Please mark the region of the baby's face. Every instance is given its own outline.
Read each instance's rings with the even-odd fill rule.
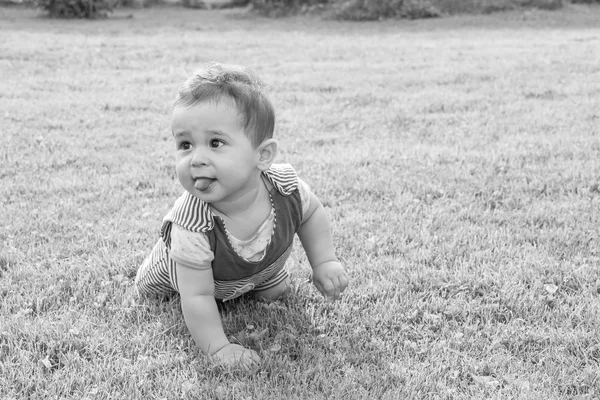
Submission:
[[[171,124],[177,150],[177,175],[184,188],[191,194],[219,209],[219,205],[234,201],[246,191],[251,190],[255,182],[257,167],[260,157],[259,150],[255,149],[245,132],[235,103],[229,99],[223,99],[218,102],[208,102],[185,106],[178,106],[173,111]]]

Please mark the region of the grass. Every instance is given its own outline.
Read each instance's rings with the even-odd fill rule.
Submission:
[[[427,21],[396,21],[356,24],[301,18],[268,20],[233,11],[217,12],[159,8],[129,11],[105,21],[63,21],[38,18],[35,12],[18,8],[0,8],[0,136],[0,398],[5,399],[405,399],[591,399],[600,397],[600,86],[600,8],[571,5],[559,12],[534,11]],[[337,249],[353,280],[342,302],[324,303],[307,279],[311,271],[298,245],[288,265],[294,279],[292,292],[282,301],[269,305],[239,300],[222,308],[226,334],[261,352],[265,363],[255,374],[230,374],[219,370],[198,354],[184,326],[177,299],[133,303],[129,295],[135,271],[156,240],[161,219],[181,190],[174,176],[174,158],[169,129],[169,107],[178,84],[201,63],[211,60],[246,64],[272,84],[272,98],[278,112],[277,136],[283,151],[278,160],[293,163],[323,201],[333,221]]]

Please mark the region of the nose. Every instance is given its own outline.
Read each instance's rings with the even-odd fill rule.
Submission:
[[[208,161],[207,157],[207,153],[205,149],[199,147],[195,149],[194,150],[190,162],[191,166],[196,167],[207,165]]]

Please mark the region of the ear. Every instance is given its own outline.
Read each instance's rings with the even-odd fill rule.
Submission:
[[[277,142],[273,139],[266,139],[258,146],[257,150],[259,159],[257,167],[260,171],[264,171],[270,168],[274,161],[277,155],[278,149]]]

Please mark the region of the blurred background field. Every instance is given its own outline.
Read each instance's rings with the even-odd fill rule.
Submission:
[[[600,9],[593,5],[565,3],[560,10],[522,9],[483,15],[457,15],[434,19],[392,19],[358,23],[301,15],[272,19],[242,9],[196,10],[180,7],[118,8],[108,18],[90,21],[44,18],[38,10],[13,6],[0,9],[0,399],[282,399],[516,399],[594,399],[600,396],[600,67]],[[177,86],[202,63],[211,60],[248,65],[268,81],[277,114],[276,136],[282,150],[278,161],[292,163],[321,199],[332,219],[337,249],[353,280],[342,301],[326,305],[307,281],[311,270],[298,247],[289,263],[294,289],[284,300],[271,305],[237,301],[222,309],[226,334],[261,353],[265,365],[253,375],[224,375],[196,351],[180,315],[178,301],[133,303],[130,292],[135,271],[156,240],[161,219],[182,190],[176,179],[168,112]]]
[[[276,17],[303,14],[317,15],[329,19],[364,21],[367,20],[437,18],[451,15],[468,14],[486,14],[518,10],[559,10],[571,4],[599,4],[600,0],[0,0],[0,4],[24,5],[37,8],[50,17],[65,18],[104,18],[117,9],[125,7],[142,8],[161,6],[180,6],[193,9],[205,9],[244,8],[257,15]]]

